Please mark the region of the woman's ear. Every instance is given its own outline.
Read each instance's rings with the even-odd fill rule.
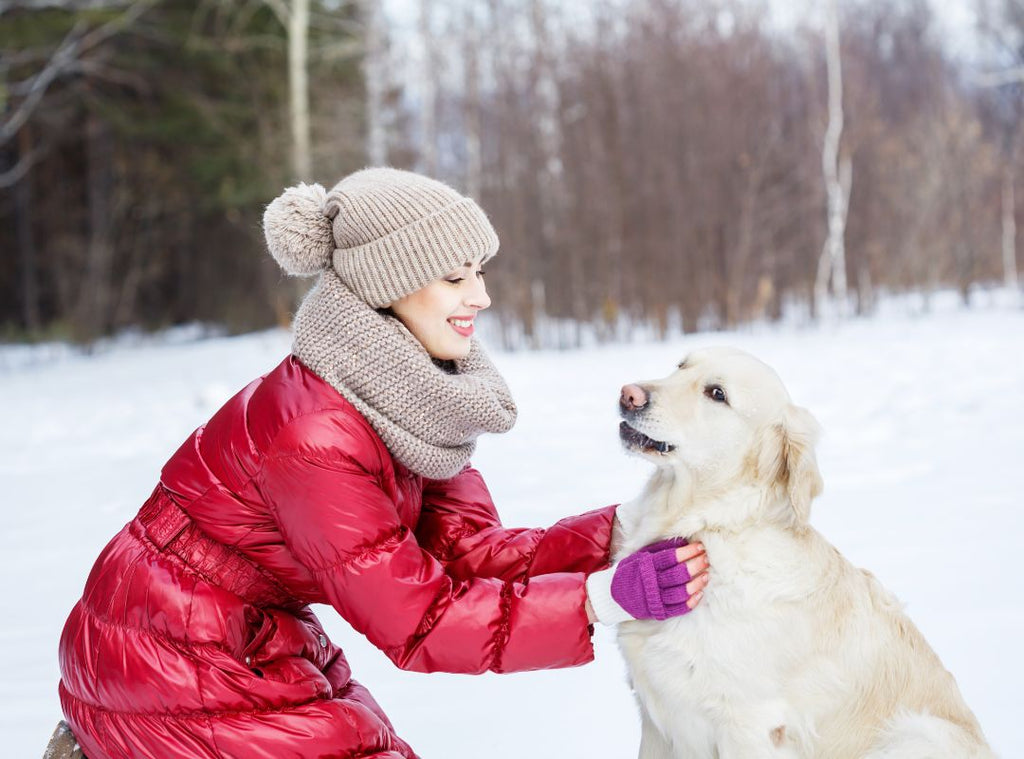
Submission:
[[[758,448],[756,468],[758,479],[771,486],[777,486],[784,492],[792,510],[792,517],[797,525],[805,525],[809,520],[811,501],[822,492],[823,484],[817,465],[814,448],[820,433],[820,427],[812,415],[806,409],[790,404],[785,409],[781,420],[763,430]]]

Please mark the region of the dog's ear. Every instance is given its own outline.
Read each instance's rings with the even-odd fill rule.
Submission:
[[[785,442],[785,456],[787,472],[787,491],[799,524],[805,524],[809,520],[811,503],[823,491],[823,481],[818,468],[815,452],[815,447],[820,434],[820,426],[810,412],[803,408],[790,404],[786,409],[784,416]]]
[[[790,404],[784,410],[782,419],[764,430],[759,448],[756,467],[758,476],[763,481],[783,488],[793,511],[792,515],[797,525],[805,524],[809,521],[811,502],[822,492],[823,482],[817,465],[814,447],[820,433],[820,427],[812,415],[806,409]]]

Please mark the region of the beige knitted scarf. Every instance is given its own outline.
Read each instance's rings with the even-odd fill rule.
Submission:
[[[504,433],[515,424],[517,410],[507,385],[475,339],[467,358],[454,361],[454,373],[437,365],[424,348],[398,319],[372,308],[345,285],[333,270],[326,270],[304,300],[294,320],[295,337],[293,351],[297,358],[351,402],[380,436],[392,455],[409,469],[431,479],[447,479],[458,473],[468,462],[478,436],[484,432]]]

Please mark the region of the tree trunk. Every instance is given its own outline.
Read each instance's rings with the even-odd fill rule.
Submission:
[[[420,109],[422,121],[421,158],[423,171],[430,176],[437,176],[439,165],[437,148],[438,144],[437,112],[438,90],[437,82],[440,75],[440,62],[439,41],[434,33],[432,19],[433,0],[420,0],[418,24],[420,34],[424,48],[424,62],[420,82],[423,101]]]
[[[16,230],[22,301],[22,320],[24,328],[31,334],[37,332],[40,327],[39,287],[37,253],[32,224],[32,172],[27,172],[14,187]],[[32,138],[27,124],[19,131],[19,158],[23,160],[32,152]]]
[[[292,129],[292,167],[296,180],[310,180],[312,171],[308,73],[309,60],[308,43],[310,16],[310,0],[292,0],[287,20],[289,89],[291,125]]]
[[[844,236],[852,174],[850,159],[840,160],[840,141],[843,127],[842,78],[837,0],[830,0],[827,8],[825,33],[829,104],[829,116],[822,154],[822,163],[827,195],[827,216],[828,232],[819,263],[815,289],[816,307],[819,315],[828,298],[830,283],[832,293],[836,300],[838,317],[846,316],[847,307],[847,292]]]
[[[111,173],[113,146],[108,126],[95,114],[89,114],[86,127],[87,185],[89,230],[84,271],[79,294],[74,331],[79,338],[90,341],[102,335],[108,325],[111,300],[111,281],[113,265],[113,253],[111,235],[112,193],[113,185]]]
[[[479,53],[481,42],[475,15],[475,2],[467,2],[464,7],[464,45],[463,52],[465,76],[465,105],[464,109],[466,152],[466,192],[470,197],[480,200],[482,195],[483,175],[482,134],[483,129],[480,98]]]
[[[531,91],[535,99],[535,110],[531,115],[534,121],[539,151],[539,169],[537,183],[541,198],[543,215],[541,219],[543,239],[549,243],[554,239],[556,228],[562,215],[558,187],[561,170],[561,138],[558,112],[560,105],[559,87],[551,60],[553,45],[547,10],[541,0],[532,0],[530,8],[531,31],[537,47],[532,63],[533,69],[530,73]]]
[[[384,36],[385,32],[382,6],[378,0],[361,0],[365,27],[365,41],[364,74],[366,93],[366,154],[370,166],[382,166],[388,163],[387,135],[384,120],[384,103],[386,88],[386,71]]]
[[[1002,198],[1002,255],[1004,283],[1007,288],[1016,289],[1018,285],[1018,278],[1016,264],[1016,237],[1015,204],[1014,169],[1012,159],[1004,167]]]

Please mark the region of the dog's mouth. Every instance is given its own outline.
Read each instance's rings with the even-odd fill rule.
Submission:
[[[664,454],[676,449],[674,445],[662,441],[658,441],[651,438],[630,426],[627,422],[623,421],[619,425],[620,438],[626,448],[646,452],[653,452]]]

